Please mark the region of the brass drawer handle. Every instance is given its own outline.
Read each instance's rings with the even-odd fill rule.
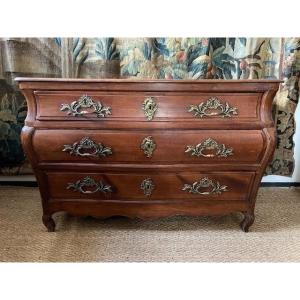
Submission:
[[[101,181],[97,182],[92,178],[88,176],[83,179],[79,180],[74,183],[68,183],[67,189],[72,189],[75,191],[85,194],[93,194],[97,192],[100,192],[105,194],[108,193],[112,192],[112,188],[111,186],[106,184]],[[92,190],[88,189],[90,188],[94,188]]]
[[[149,122],[150,121],[153,119],[156,112],[158,108],[158,107],[154,99],[154,97],[149,97],[145,99],[143,103],[142,108],[144,112],[145,116]]]
[[[79,116],[83,116],[87,114],[95,113],[98,118],[103,117],[107,117],[105,116],[111,115],[111,109],[112,108],[103,106],[101,102],[96,102],[90,97],[86,95],[82,95],[79,99],[69,104],[61,104],[60,110],[63,111],[67,111],[67,114],[70,115],[77,117]],[[89,108],[93,109],[93,111],[83,110],[80,109],[87,109],[85,108]]]
[[[72,144],[68,144],[64,145],[64,149],[61,151],[67,152],[71,155],[86,157],[90,156],[93,157],[105,157],[109,155],[112,155],[112,151],[110,147],[107,147],[98,142],[98,144],[88,137],[84,137],[78,142],[76,142]]]
[[[156,144],[152,136],[147,136],[149,137],[144,138],[142,142],[141,143],[140,148],[143,150],[146,157],[151,158],[154,150],[156,149]]]
[[[152,179],[150,178],[146,178],[148,179],[144,179],[141,184],[140,187],[143,191],[144,195],[149,196],[151,195],[153,190],[154,190],[155,186]]]
[[[217,144],[219,143],[214,140],[215,139],[209,138],[207,139],[201,143],[197,144],[196,146],[188,145],[186,150],[185,153],[190,153],[192,157],[193,156],[197,156],[198,157],[202,156],[207,158],[218,157],[226,157],[232,155],[233,155],[233,149],[231,148],[226,148],[225,144]],[[215,153],[206,153],[204,152],[209,151],[211,150],[215,150]]]
[[[220,194],[223,192],[228,191],[227,186],[223,185],[219,185],[221,184],[217,181],[214,181],[208,178],[209,177],[204,177],[197,182],[197,181],[191,184],[184,184],[183,188],[181,189],[184,191],[188,191],[189,193],[196,194],[205,195],[216,194]],[[201,192],[201,189],[208,189],[206,188],[210,188],[210,190],[202,190]]]
[[[202,102],[198,105],[190,105],[190,107],[187,111],[193,113],[195,117],[203,118],[204,117],[220,116],[224,118],[226,117],[230,118],[233,115],[237,115],[238,113],[237,108],[235,107],[230,107],[230,106],[227,102],[223,103],[221,103],[217,97],[210,97],[206,102]]]

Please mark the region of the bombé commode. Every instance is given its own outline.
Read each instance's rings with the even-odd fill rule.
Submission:
[[[41,193],[43,212],[42,221],[50,232],[56,230],[52,215],[61,210],[78,216],[99,216],[104,217],[120,215],[145,219],[175,215],[220,215],[239,211],[244,217],[240,227],[247,232],[254,221],[254,210],[257,191],[266,167],[272,156],[275,145],[275,129],[272,117],[272,102],[281,81],[257,80],[131,80],[59,79],[17,78],[20,88],[27,99],[28,113],[22,133],[22,143],[37,179]]]

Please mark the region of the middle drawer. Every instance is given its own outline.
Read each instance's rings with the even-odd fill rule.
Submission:
[[[68,130],[35,130],[33,141],[33,146],[38,162],[63,162],[118,163],[187,163],[214,163],[218,162],[239,163],[259,163],[262,157],[265,145],[263,130],[195,130],[149,131],[85,130],[76,129]]]

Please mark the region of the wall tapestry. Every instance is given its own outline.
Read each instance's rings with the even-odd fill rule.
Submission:
[[[274,114],[278,138],[274,158],[267,169],[268,174],[291,176],[294,168],[293,151],[293,137],[295,129],[294,114],[299,98],[300,60],[300,38],[0,38],[0,174],[11,175],[32,173],[22,149],[20,141],[20,134],[27,111],[24,98],[18,90],[14,81],[15,76],[40,77],[97,78],[108,78],[169,79],[177,80],[184,79],[274,79],[278,78],[284,80],[276,97],[274,105]]]

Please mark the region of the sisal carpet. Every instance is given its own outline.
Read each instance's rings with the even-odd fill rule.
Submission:
[[[132,220],[120,217],[103,220],[90,218],[75,218],[60,212],[54,217],[57,225],[57,233],[48,233],[41,222],[41,208],[39,192],[37,188],[22,187],[6,187],[0,186],[0,261],[5,262],[154,262],[300,262],[300,189],[294,188],[260,188],[256,210],[256,220],[249,233],[242,232],[238,226],[241,216],[237,214],[220,217],[173,217],[151,221]]]

